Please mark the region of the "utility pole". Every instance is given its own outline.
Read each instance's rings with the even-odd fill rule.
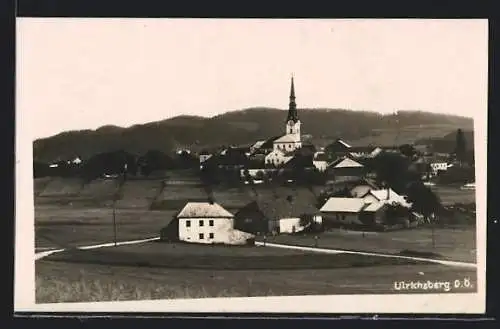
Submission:
[[[116,196],[113,201],[113,222],[114,240],[114,245],[116,248],[117,244],[117,238],[116,221]]]

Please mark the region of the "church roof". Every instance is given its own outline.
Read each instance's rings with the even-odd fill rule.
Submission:
[[[296,135],[292,134],[285,134],[275,140],[274,139],[274,143],[292,143],[300,141]]]

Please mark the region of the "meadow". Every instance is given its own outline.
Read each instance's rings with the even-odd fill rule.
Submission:
[[[193,197],[193,190],[201,200],[207,196],[194,178],[187,183],[173,177],[163,188],[159,181],[129,181],[123,188],[114,214],[108,198],[116,192],[112,184],[103,182],[89,187],[82,186],[79,181],[71,181],[67,187],[58,180],[35,180],[35,243],[38,250],[46,248],[70,248],[63,252],[51,255],[36,262],[36,302],[58,302],[186,298],[329,294],[394,293],[393,284],[395,280],[427,279],[432,280],[450,280],[467,276],[475,283],[475,271],[390,259],[340,254],[330,255],[264,247],[246,247],[196,246],[155,242],[90,250],[76,250],[71,247],[112,242],[114,237],[113,222],[115,218],[117,242],[157,237],[161,229],[167,225],[178,210]],[[425,228],[378,233],[366,233],[338,231],[322,233],[317,243],[319,247],[399,254],[411,252],[430,252],[440,254],[442,258],[471,262],[475,262],[475,228],[462,226],[431,229]],[[234,212],[240,207],[253,199],[255,195],[249,188],[231,190],[217,189],[213,193],[216,200]],[[268,237],[265,241],[306,246],[315,246],[314,237],[301,235]],[[438,190],[446,200],[461,200],[474,195],[474,191],[452,190]],[[257,193],[273,198],[275,193],[289,193],[280,189],[272,190],[257,186]],[[85,190],[103,187],[95,201]]]
[[[393,254],[399,254],[403,252],[416,255],[420,253],[438,254],[444,259],[468,262],[476,262],[476,232],[475,227],[465,226],[457,226],[453,227],[437,227],[433,229],[427,227],[385,232],[365,232],[338,230],[333,230],[320,234],[317,243],[312,235],[283,235],[266,237],[267,242],[304,246],[312,247],[316,245],[321,248],[340,249]],[[263,241],[263,237],[259,237],[258,240]]]
[[[47,256],[44,260],[53,261],[59,261],[71,263],[83,263],[119,266],[148,267],[147,268],[155,267],[179,269],[203,269],[240,271],[245,270],[261,270],[276,269],[285,270],[366,267],[371,266],[425,264],[414,260],[347,254],[328,254],[278,248],[255,246],[231,246],[209,245],[198,245],[183,243],[168,243],[155,241],[136,245],[126,245],[86,250],[71,249]]]
[[[398,293],[394,288],[394,281],[411,280],[451,281],[464,278],[471,279],[471,288],[448,291],[453,293],[460,292],[475,292],[477,287],[476,273],[472,270],[454,268],[436,265],[377,266],[368,270],[364,267],[336,269],[270,270],[245,270],[239,271],[217,270],[194,270],[101,265],[89,264],[76,264],[39,260],[36,265],[36,303],[111,301],[184,298],[230,297],[275,296],[344,294],[375,294]],[[405,293],[422,293],[422,291],[410,291]],[[443,294],[447,291],[436,291]]]

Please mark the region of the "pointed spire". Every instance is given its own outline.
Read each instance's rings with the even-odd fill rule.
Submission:
[[[294,78],[292,73],[291,80],[290,99],[289,105],[289,109],[287,118],[287,122],[291,120],[292,121],[296,122],[298,121],[298,117],[295,100],[295,99]]]

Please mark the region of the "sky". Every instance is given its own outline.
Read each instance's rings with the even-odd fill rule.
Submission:
[[[391,113],[398,110],[419,110],[473,117],[480,113],[487,113],[487,82],[488,40],[486,20],[359,20],[353,20],[183,19],[19,18],[17,23],[16,112],[23,125],[31,127],[33,139],[47,137],[67,130],[94,129],[104,125],[129,126],[184,115],[212,116],[230,111],[259,106],[287,109],[291,75],[294,74],[297,108],[340,108]]]

